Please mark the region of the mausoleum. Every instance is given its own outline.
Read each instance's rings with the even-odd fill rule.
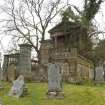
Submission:
[[[85,49],[84,39],[82,38],[85,38],[85,32],[82,32],[86,29],[82,27],[81,26],[79,23],[69,21],[65,21],[61,20],[63,21],[57,25],[49,31],[50,35],[50,39],[48,40],[42,41],[40,50],[41,60],[41,64],[46,66],[49,62],[49,60],[54,60],[54,62],[59,63],[61,65],[63,77],[63,80],[71,82],[75,82],[83,80],[88,80],[93,79],[93,75],[94,71],[93,72],[94,67],[92,61],[83,56],[80,52],[82,52],[83,49]]]

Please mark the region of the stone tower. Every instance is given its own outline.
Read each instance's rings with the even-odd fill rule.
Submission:
[[[20,47],[20,54],[18,63],[17,68],[17,73],[18,75],[22,75],[27,79],[31,79],[32,75],[31,77],[31,45],[27,44],[23,44],[19,45]]]
[[[49,60],[48,62],[49,59],[49,56],[50,52],[49,51],[52,47],[52,41],[51,40],[48,40],[41,42],[40,52],[41,58],[41,64],[45,65],[48,64]]]

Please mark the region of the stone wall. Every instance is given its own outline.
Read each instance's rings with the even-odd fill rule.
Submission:
[[[47,81],[47,66],[49,62],[49,60],[54,60],[55,63],[59,63],[61,67],[61,70],[64,82],[65,81],[72,82],[84,80],[88,80],[93,78],[92,74],[93,72],[93,63],[89,60],[85,58],[82,56],[78,55],[77,51],[74,47],[74,49],[54,49],[53,45],[49,41],[47,42],[43,42],[44,44],[43,43],[40,50],[41,58],[41,64],[39,65],[38,63],[34,64],[32,64],[31,59],[31,46],[28,44],[24,44],[20,45],[20,53],[16,55],[17,54],[5,55],[4,57],[3,70],[3,74],[4,80],[8,80],[11,81],[17,77],[17,76],[22,75],[27,79],[31,80],[40,81]]]
[[[16,73],[16,69],[19,56],[19,53],[14,53],[16,54],[12,54],[4,55],[4,59],[2,68],[3,70],[3,80],[7,80],[11,81],[15,79],[17,77]],[[15,68],[15,69],[14,70],[14,68]],[[14,71],[15,71],[15,72],[14,73]],[[11,78],[12,78],[12,79],[11,80]]]
[[[94,72],[94,66],[92,62],[93,61],[91,61],[87,59],[82,56],[79,55],[78,58],[77,62],[77,66],[78,78],[81,80],[90,80],[88,79],[93,80],[94,76],[93,74]]]
[[[7,80],[11,82],[15,80],[16,78],[16,65],[12,63],[12,64],[9,65],[7,71]]]
[[[13,80],[20,75],[22,75],[26,78],[28,79],[32,79],[31,64],[31,45],[27,44],[21,44],[20,47],[20,54],[19,52],[14,54],[12,54],[4,55],[4,59],[2,69],[3,67],[3,80],[13,81],[11,80]]]

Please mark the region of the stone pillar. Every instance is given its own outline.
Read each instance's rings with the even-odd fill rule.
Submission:
[[[41,60],[41,64],[44,65],[48,64],[49,60],[49,51],[52,51],[50,50],[52,47],[51,40],[45,40],[47,41],[42,41],[41,43],[40,52]]]
[[[2,80],[2,73],[1,62],[0,63],[0,80]]]
[[[31,80],[32,79],[31,68],[31,45],[27,44],[23,44],[19,45],[20,47],[20,53],[19,60],[17,66],[17,73],[18,75],[22,75],[26,78],[24,79],[27,79]]]
[[[7,80],[7,72],[9,59],[9,55],[4,55],[4,59],[2,69],[4,70],[2,72],[3,80]]]

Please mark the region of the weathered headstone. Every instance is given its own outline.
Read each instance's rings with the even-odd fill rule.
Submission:
[[[48,66],[48,94],[47,92],[48,98],[63,98],[62,86],[62,82],[61,69],[60,65],[55,63],[50,63]]]
[[[95,68],[95,80],[98,81],[104,81],[104,71],[103,66],[99,66]]]
[[[13,85],[9,93],[9,96],[14,96],[18,98],[23,95],[24,89],[24,85],[25,85],[24,81],[24,77],[22,75],[18,77],[17,80],[13,81]]]

